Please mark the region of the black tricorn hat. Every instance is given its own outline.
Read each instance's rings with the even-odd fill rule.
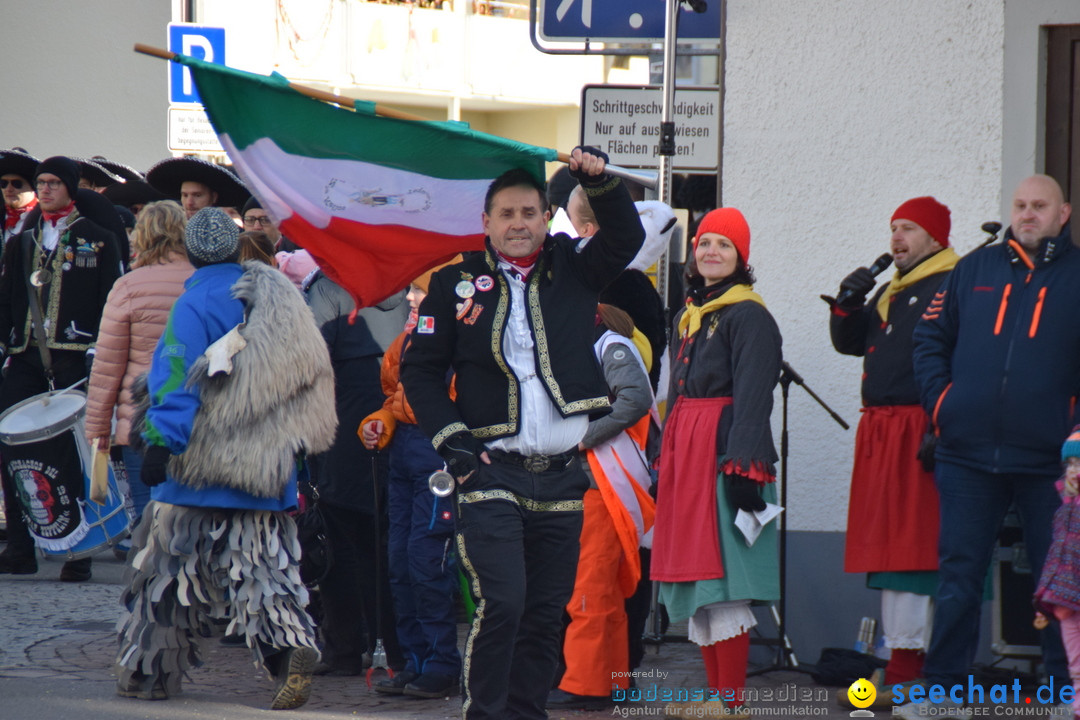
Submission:
[[[19,149],[10,150],[0,150],[0,175],[7,174],[15,174],[26,179],[33,186],[35,172],[40,160]]]
[[[100,155],[96,155],[89,159],[113,175],[119,177],[125,182],[140,181],[144,180],[144,175],[128,165],[107,159]]]
[[[130,180],[123,183],[118,183],[108,186],[101,194],[115,204],[129,208],[135,205],[140,205],[167,199],[166,196],[142,180]]]
[[[80,178],[88,179],[95,188],[108,186],[116,183],[123,182],[123,179],[107,170],[96,162],[92,160],[81,158],[71,158],[78,163],[80,171]]]
[[[241,208],[251,194],[239,178],[230,170],[225,167],[199,158],[189,157],[163,159],[150,168],[146,174],[146,182],[169,198],[179,201],[183,182],[192,181],[202,183],[218,194],[217,206]]]

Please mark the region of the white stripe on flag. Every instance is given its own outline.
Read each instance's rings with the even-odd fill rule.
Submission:
[[[333,217],[370,225],[400,225],[450,235],[468,235],[483,233],[481,216],[484,198],[491,180],[448,180],[355,160],[314,158],[285,152],[269,138],[262,138],[240,152],[227,134],[219,138],[245,182],[265,201],[267,211],[280,222],[295,213],[316,227],[325,228]]]

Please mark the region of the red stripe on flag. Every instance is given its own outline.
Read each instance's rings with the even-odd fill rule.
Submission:
[[[326,228],[315,227],[295,213],[281,223],[280,229],[285,236],[310,252],[325,274],[344,288],[355,298],[358,307],[369,307],[403,289],[414,279],[433,266],[451,260],[457,253],[484,249],[484,234],[453,236],[400,225],[367,225],[334,217]]]

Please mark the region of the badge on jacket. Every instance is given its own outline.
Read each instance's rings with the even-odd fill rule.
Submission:
[[[417,334],[433,334],[435,330],[435,322],[433,316],[419,316],[416,328]]]

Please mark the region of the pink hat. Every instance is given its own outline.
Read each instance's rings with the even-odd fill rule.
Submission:
[[[696,251],[699,237],[707,233],[715,233],[726,237],[734,244],[739,256],[745,264],[749,262],[750,242],[750,229],[743,215],[738,209],[731,207],[725,207],[712,210],[703,218],[697,229],[697,233],[693,240],[693,246]]]

